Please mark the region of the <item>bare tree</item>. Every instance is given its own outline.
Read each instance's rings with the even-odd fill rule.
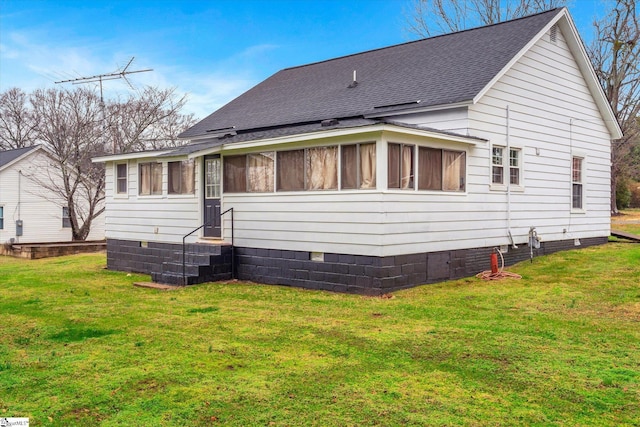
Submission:
[[[101,137],[102,122],[100,104],[100,98],[93,91],[81,88],[73,91],[52,89],[35,91],[30,98],[33,112],[40,120],[37,137],[48,149],[53,154],[51,167],[47,168],[48,179],[42,179],[35,175],[30,178],[35,181],[45,190],[41,196],[55,200],[63,199],[68,210],[73,240],[85,240],[90,232],[92,221],[104,211],[104,166],[90,162],[92,157],[104,154],[105,150]]]
[[[7,150],[28,147],[36,144],[36,131],[38,124],[37,117],[33,115],[29,105],[28,95],[18,88],[12,88],[0,94],[0,150]]]
[[[68,210],[73,240],[85,240],[89,234],[93,220],[104,212],[104,165],[91,163],[91,158],[114,152],[121,153],[176,146],[180,144],[176,136],[195,122],[193,115],[184,115],[180,113],[186,102],[186,97],[178,97],[173,89],[162,89],[147,87],[139,93],[132,95],[124,100],[109,100],[103,105],[98,94],[88,89],[62,90],[58,89],[38,90],[28,95],[19,89],[14,88],[0,94],[0,148],[16,148],[38,144],[43,144],[52,155],[52,164],[43,166],[46,170],[44,179],[31,174],[30,178],[37,182],[43,190],[41,196],[55,201],[64,200],[64,205]]]
[[[407,19],[407,27],[409,31],[422,37],[429,37],[440,34],[459,31],[473,27],[493,24],[562,6],[566,4],[566,0],[413,0]]]
[[[186,97],[177,97],[174,89],[160,89],[152,87],[146,87],[138,96],[132,96],[124,101],[110,102],[106,107],[107,132],[108,138],[112,143],[116,153],[120,153],[161,148],[180,145],[176,136],[185,129],[196,122],[192,115],[179,114],[186,102]]]
[[[616,118],[622,129],[624,137],[612,144],[611,167],[611,213],[617,215],[616,192],[618,180],[638,173],[632,169],[637,166],[636,154],[640,148],[640,29],[638,13],[636,7],[636,0],[616,0],[613,7],[604,18],[593,22],[597,36],[588,48],[588,52],[597,76],[607,96]]]

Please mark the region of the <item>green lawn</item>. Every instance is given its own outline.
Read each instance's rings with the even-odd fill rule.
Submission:
[[[524,279],[486,282],[471,278],[397,292],[390,298],[375,298],[243,283],[201,285],[169,292],[133,287],[131,282],[149,277],[106,271],[104,255],[98,254],[29,261],[0,257],[0,417],[30,417],[31,425],[88,426],[94,425],[151,426],[214,425],[251,426],[488,425],[637,426],[640,418],[640,245],[614,243],[540,258],[509,268]]]
[[[638,235],[640,235],[640,209],[628,209],[621,211],[620,215],[612,217],[612,224],[610,228]]]

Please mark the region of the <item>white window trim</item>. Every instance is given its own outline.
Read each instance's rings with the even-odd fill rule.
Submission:
[[[113,175],[114,177],[113,182],[114,186],[113,195],[114,198],[123,199],[128,199],[130,186],[129,166],[128,162],[114,162],[113,169]],[[126,167],[126,183],[127,187],[125,193],[118,193],[118,177],[117,173],[118,165],[122,165],[123,163]]]
[[[511,150],[517,150],[519,153],[519,167],[520,175],[519,184],[510,184],[506,182],[500,183],[492,183],[493,169],[493,147],[503,148],[503,158],[502,156],[503,164],[502,163],[503,171],[503,181],[510,180],[510,154],[507,150],[506,145],[492,144],[489,150],[489,181],[490,191],[507,191],[508,187],[511,192],[525,192],[524,177],[524,157],[525,147],[512,145],[508,148]]]
[[[161,199],[167,197],[166,181],[167,171],[166,162],[153,160],[144,159],[146,160],[141,160],[136,163],[136,187],[135,191],[138,198],[149,199]],[[162,169],[161,188],[161,194],[154,194],[144,195],[140,194],[140,165],[150,163],[159,163]]]
[[[169,199],[191,199],[195,198],[198,190],[197,182],[198,176],[197,169],[198,171],[199,164],[193,158],[194,170],[194,191],[191,193],[169,193],[169,164],[173,162],[182,162],[186,160],[184,159],[180,160],[168,160],[166,170],[163,165],[163,181],[165,180],[164,177],[165,169],[167,174],[166,181],[167,182],[166,197]],[[163,195],[164,193],[164,187],[163,189]],[[190,159],[186,159],[187,161]]]
[[[570,191],[570,209],[571,214],[586,214],[587,210],[586,204],[587,200],[586,193],[587,195],[586,186],[586,171],[587,157],[585,153],[577,151],[572,151],[570,161],[570,168],[569,172],[570,176],[570,183],[569,187]],[[574,208],[573,205],[573,162],[574,158],[579,158],[582,160],[581,165],[581,180],[580,184],[582,185],[582,208]]]

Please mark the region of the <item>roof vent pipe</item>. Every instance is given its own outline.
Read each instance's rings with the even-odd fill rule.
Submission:
[[[354,88],[358,85],[357,78],[357,72],[355,69],[353,72],[353,79],[352,83],[348,85],[348,88]]]

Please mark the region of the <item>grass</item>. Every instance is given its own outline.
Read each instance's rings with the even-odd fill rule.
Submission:
[[[621,215],[612,217],[612,228],[615,229],[638,235],[640,235],[640,209],[627,209],[622,211],[621,210]]]
[[[80,426],[104,425],[169,426],[177,425],[274,426],[570,425],[633,426],[640,420],[640,245],[612,243],[603,246],[563,252],[509,268],[524,279],[486,282],[470,278],[396,292],[392,298],[375,298],[243,283],[209,284],[172,291],[135,288],[130,283],[149,277],[106,271],[104,254],[91,254],[31,261],[0,257],[0,417],[30,417],[31,425]]]

